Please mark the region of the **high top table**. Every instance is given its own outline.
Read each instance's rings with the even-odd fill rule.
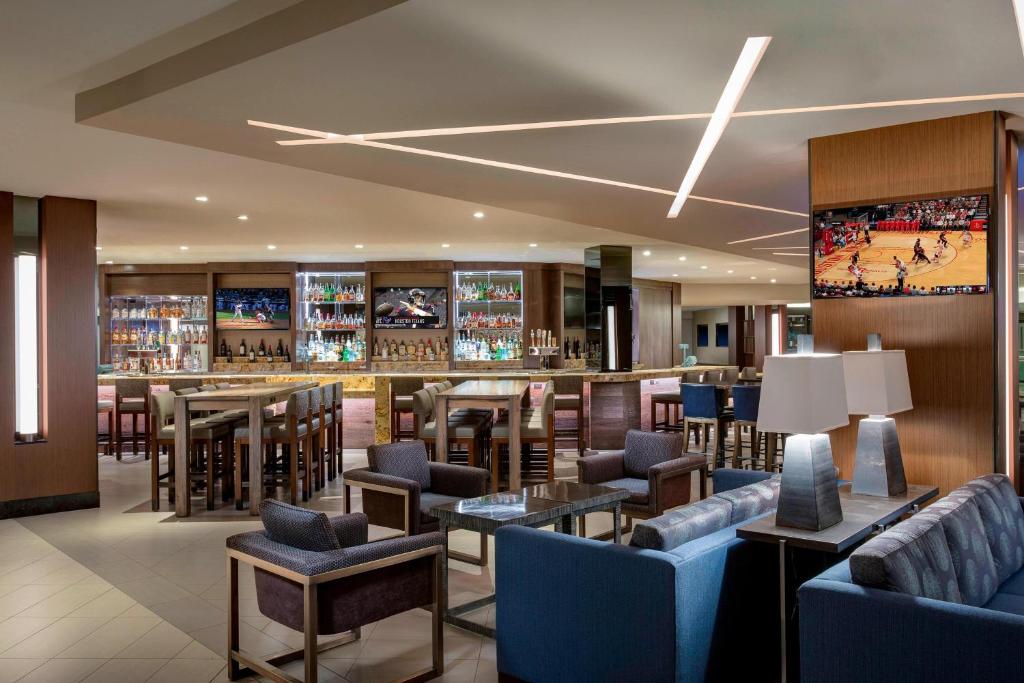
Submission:
[[[279,383],[257,383],[216,390],[176,396],[174,401],[175,431],[175,512],[177,517],[188,517],[191,513],[190,480],[188,476],[188,455],[190,440],[190,413],[197,411],[219,411],[239,409],[249,409],[250,514],[258,516],[263,494],[262,440],[263,422],[263,408],[285,400],[293,393],[314,388],[320,385],[316,382],[283,382]],[[242,464],[236,462],[234,466],[238,467]]]
[[[509,429],[509,490],[517,490],[521,488],[521,442],[520,438],[521,410],[521,403],[530,386],[529,379],[501,379],[497,380],[473,380],[465,382],[437,394],[435,399],[436,439],[436,457],[439,462],[447,462],[448,436],[448,410],[451,403],[456,402],[465,407],[473,407],[507,409]],[[498,453],[492,453],[492,457],[498,457]]]

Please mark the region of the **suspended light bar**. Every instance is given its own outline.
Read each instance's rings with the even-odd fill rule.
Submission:
[[[22,254],[15,257],[15,341],[16,383],[16,416],[15,431],[19,439],[30,440],[39,433],[39,397],[37,295],[37,256],[28,254]]]

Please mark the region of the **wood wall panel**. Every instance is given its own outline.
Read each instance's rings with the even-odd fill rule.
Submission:
[[[938,484],[944,494],[974,476],[995,470],[995,294],[930,298],[814,300],[811,306],[816,349],[831,351],[864,349],[868,332],[881,332],[885,348],[906,349],[914,410],[896,416],[908,479],[911,483]],[[996,190],[995,150],[998,113],[986,112],[809,140],[812,210],[919,197],[989,192],[993,215],[998,217],[1001,198]],[[851,416],[851,426],[831,432],[834,452],[843,477],[852,477],[858,416]],[[996,241],[999,221],[990,221],[990,246]]]
[[[166,274],[139,274],[112,276],[106,278],[107,296],[131,296],[176,294],[177,295],[205,295],[207,282],[206,273],[168,273]]]
[[[0,337],[9,342],[0,344],[0,500],[5,494],[2,482],[10,479],[10,459],[12,455],[9,449],[13,442],[15,431],[15,417],[16,411],[14,400],[16,390],[15,369],[15,346],[10,342],[15,339],[14,292],[12,286],[0,286]],[[13,251],[13,194],[6,192],[0,192],[0,256],[0,283],[14,283]]]
[[[639,361],[646,368],[662,368],[671,367],[673,362],[673,337],[672,320],[673,302],[671,287],[656,287],[638,286],[637,290],[639,295],[639,329],[633,331],[639,337]]]
[[[809,143],[809,152],[812,204],[816,209],[856,205],[862,202],[878,202],[929,195],[936,196],[994,187],[994,128],[997,112],[982,112],[977,114],[920,122],[812,139]]]
[[[43,425],[45,441],[33,444],[13,445],[13,430],[0,437],[0,502],[80,495],[98,501],[98,478],[96,452],[96,414],[95,265],[96,203],[91,201],[46,196],[40,203],[42,359],[40,380],[43,397]],[[1,369],[5,397],[13,394],[13,372],[5,362]],[[12,276],[6,258],[0,277]]]

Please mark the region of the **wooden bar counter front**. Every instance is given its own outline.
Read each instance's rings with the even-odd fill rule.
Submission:
[[[641,381],[680,377],[685,373],[700,372],[723,368],[716,365],[633,370],[626,372],[606,372],[582,370],[524,370],[490,371],[360,372],[330,373],[322,372],[167,373],[132,376],[148,378],[152,386],[166,385],[170,379],[184,377],[208,383],[225,382],[232,384],[271,384],[312,382],[320,384],[340,381],[344,388],[344,398],[375,398],[375,443],[391,442],[390,396],[391,379],[395,377],[422,377],[425,382],[440,382],[446,379],[463,378],[487,380],[523,380],[533,383],[546,382],[554,376],[581,376],[590,387],[589,414],[596,419],[591,419],[588,443],[590,448],[601,450],[623,448],[626,430],[640,427]],[[116,379],[126,375],[104,374],[97,377],[99,386],[113,385]]]

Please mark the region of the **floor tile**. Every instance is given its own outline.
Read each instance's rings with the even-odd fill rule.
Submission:
[[[82,680],[86,683],[142,683],[146,681],[168,662],[167,660],[155,659],[112,659],[105,662],[89,676]]]
[[[84,604],[67,615],[73,617],[112,617],[119,616],[137,604],[132,598],[116,588],[109,588],[108,590],[89,602]]]
[[[56,622],[56,618],[34,617],[22,617],[14,616],[0,622],[0,653]]]
[[[190,644],[195,642],[192,637],[162,619],[157,625],[120,651],[115,654],[116,658],[139,658],[143,659],[162,658],[173,658],[177,656]]]
[[[83,638],[57,655],[62,658],[97,658],[106,659],[111,658],[145,635],[159,623],[157,618],[137,617],[115,617],[104,624],[98,629]]]
[[[46,663],[49,660],[43,659],[5,659],[0,666],[0,683],[13,683],[27,674],[31,671]]]
[[[61,617],[68,616],[82,606],[102,595],[112,589],[102,585],[76,584],[64,587],[59,591],[19,613],[20,616],[52,617]],[[85,616],[105,616],[103,615],[81,615]]]
[[[187,682],[204,683],[213,679],[219,672],[223,665],[221,661],[208,659],[172,659],[157,671],[151,678],[147,679],[148,683],[182,683]]]
[[[108,621],[106,618],[74,618],[66,617],[57,620],[52,624],[18,643],[0,654],[0,658],[52,658],[95,631]]]
[[[77,683],[90,675],[97,669],[104,664],[104,660],[94,659],[73,660],[69,659],[51,659],[34,669],[24,677],[19,679],[18,683]]]

